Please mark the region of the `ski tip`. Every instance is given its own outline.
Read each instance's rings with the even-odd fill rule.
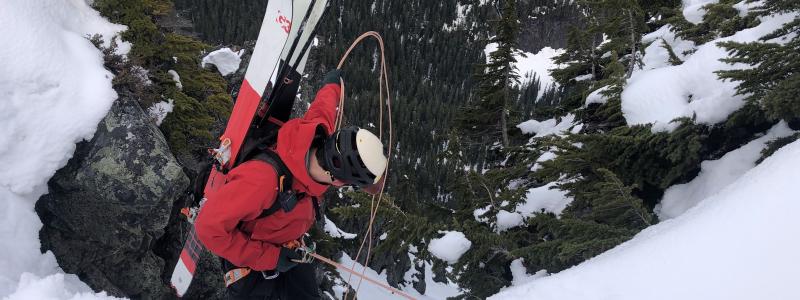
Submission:
[[[186,269],[185,265],[179,260],[173,273],[170,282],[170,284],[175,293],[179,298],[185,295],[191,283],[193,276],[193,274]]]
[[[173,291],[177,298],[181,298],[184,296],[185,290],[183,293],[179,291],[178,290],[175,286],[175,285],[172,284],[170,285]]]

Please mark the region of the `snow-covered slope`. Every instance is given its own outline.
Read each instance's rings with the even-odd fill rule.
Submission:
[[[673,218],[683,213],[704,199],[720,191],[755,166],[756,162],[761,156],[761,151],[766,147],[766,143],[777,138],[787,136],[794,133],[785,122],[781,122],[776,125],[763,136],[737,149],[726,154],[718,160],[704,161],[701,165],[701,173],[689,183],[675,185],[666,190],[661,201],[656,207],[655,211],[661,220]]]
[[[491,299],[557,299],[561,300],[580,299],[800,299],[800,291],[797,282],[800,271],[800,220],[797,216],[800,206],[797,196],[800,192],[797,177],[800,166],[800,141],[786,146],[717,194],[706,199],[684,214],[646,229],[629,241],[576,267],[522,286],[511,288],[492,297]]]
[[[0,130],[0,195],[0,299],[108,299],[105,293],[96,294],[73,275],[66,275],[60,269],[52,253],[41,253],[38,232],[42,225],[34,209],[35,201],[46,192],[46,183],[59,168],[65,165],[74,152],[76,143],[92,137],[100,120],[104,117],[117,95],[111,84],[112,74],[103,68],[102,54],[88,41],[87,36],[98,33],[110,38],[127,28],[107,22],[83,0],[50,1],[46,0],[5,0],[0,5]],[[123,43],[123,51],[130,46]]]
[[[424,261],[421,266],[424,270],[425,286],[425,294],[422,295],[411,286],[411,282],[417,280],[416,272],[418,272],[414,267],[410,268],[403,278],[410,284],[401,286],[401,290],[416,299],[423,300],[435,300],[458,296],[460,293],[456,284],[452,282],[444,283],[437,282],[433,280],[434,275],[432,269],[432,264]],[[385,300],[398,299],[398,300],[407,298],[391,293],[387,290],[368,282],[362,280],[360,284],[358,278],[344,271],[337,269],[339,275],[353,287],[358,287],[357,292],[358,299],[380,299]],[[348,255],[345,253],[339,262],[344,266],[351,267],[355,270],[364,272],[364,275],[383,284],[388,285],[387,280],[387,276],[385,272],[378,273],[371,268],[366,268],[361,264],[356,262]],[[336,299],[344,299],[345,287],[345,282],[337,282],[333,288],[336,294],[331,296],[335,296]],[[417,250],[413,246],[408,254],[411,261],[415,262]],[[351,293],[347,299],[353,298]]]

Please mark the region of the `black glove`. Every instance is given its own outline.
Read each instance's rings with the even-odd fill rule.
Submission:
[[[298,261],[302,260],[302,254],[295,250],[290,249],[285,247],[281,247],[278,261],[276,269],[279,272],[287,272],[298,264],[297,260]]]
[[[339,69],[335,69],[333,70],[328,72],[325,76],[323,81],[323,85],[331,83],[340,84],[340,81],[343,77],[343,71]]]

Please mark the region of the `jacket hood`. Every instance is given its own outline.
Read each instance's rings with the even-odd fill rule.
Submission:
[[[319,183],[312,179],[306,167],[306,159],[318,127],[320,126],[325,129],[327,134],[330,134],[330,129],[323,123],[310,121],[302,119],[292,119],[284,124],[279,131],[277,142],[276,151],[294,177],[294,181],[302,186],[308,194],[315,196],[320,196],[326,191],[329,185]]]

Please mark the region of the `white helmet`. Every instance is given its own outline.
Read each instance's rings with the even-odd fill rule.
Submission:
[[[355,126],[351,126],[336,131],[326,140],[321,152],[318,150],[319,160],[323,168],[335,178],[346,183],[363,187],[371,185],[380,181],[389,161],[383,153],[383,145],[379,138],[369,131]]]

